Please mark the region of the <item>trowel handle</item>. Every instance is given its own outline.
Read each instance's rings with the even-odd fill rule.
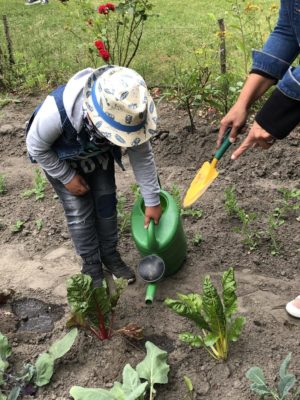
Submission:
[[[232,143],[230,142],[229,138],[231,130],[231,128],[228,128],[225,133],[223,139],[222,143],[219,149],[215,152],[214,157],[215,159],[220,160],[221,158]]]
[[[149,225],[147,229],[147,240],[148,250],[149,250],[153,252],[159,248],[158,243],[156,239],[155,232],[155,224],[153,219],[151,219]]]

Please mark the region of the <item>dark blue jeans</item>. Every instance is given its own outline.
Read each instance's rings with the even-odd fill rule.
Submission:
[[[95,158],[72,162],[72,165],[77,169],[79,174],[84,177],[90,188],[89,192],[82,196],[76,196],[71,194],[60,181],[51,177],[46,173],[48,179],[58,196],[63,206],[68,225],[69,231],[77,253],[83,260],[83,272],[86,263],[101,264],[101,257],[107,257],[115,252],[117,247],[118,237],[116,205],[116,190],[114,168],[114,160],[112,156],[107,154],[106,162],[101,163]]]

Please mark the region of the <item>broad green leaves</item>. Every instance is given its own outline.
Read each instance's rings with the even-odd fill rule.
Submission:
[[[112,314],[116,306],[120,296],[127,286],[127,282],[122,279],[115,280],[116,290],[111,294],[109,288],[106,284],[99,288],[93,288],[92,278],[90,276],[82,274],[78,274],[71,277],[67,282],[67,294],[68,302],[71,308],[72,316],[66,325],[70,327],[75,325],[90,329],[100,340],[108,339],[112,333],[111,328]]]
[[[192,333],[186,332],[179,335],[180,339],[193,347],[199,347],[203,346],[216,359],[227,359],[229,341],[236,341],[240,335],[245,322],[245,318],[239,317],[233,320],[232,316],[237,310],[236,282],[233,268],[229,268],[222,276],[222,299],[213,284],[210,277],[206,276],[203,283],[203,295],[193,293],[187,295],[177,294],[178,299],[174,300],[169,298],[165,300],[165,304],[175,312],[180,315],[192,320],[200,330],[200,334],[196,335]]]
[[[11,348],[6,337],[0,333],[0,385],[4,383],[4,380],[3,375],[6,369],[8,368],[9,364],[7,360],[8,358],[11,354]]]
[[[136,370],[135,370],[128,364],[124,367],[123,374],[123,383],[115,382],[113,387],[109,390],[102,389],[84,388],[77,386],[72,387],[69,394],[76,400],[143,400],[148,386],[150,390],[150,399],[153,399],[152,394],[154,391],[154,384],[158,383],[163,384],[168,382],[169,365],[167,363],[167,353],[150,342],[146,342],[147,355],[143,361],[137,365]],[[144,383],[140,381],[144,379]]]
[[[264,396],[267,395],[272,397],[276,400],[282,400],[286,399],[290,392],[290,391],[294,386],[296,382],[295,376],[287,371],[291,358],[291,353],[290,352],[286,358],[283,361],[280,367],[279,372],[279,377],[278,390],[270,388],[266,382],[264,374],[261,368],[257,367],[253,367],[248,370],[245,376],[252,382],[250,387],[252,391],[260,396]],[[295,400],[297,400],[300,394],[300,386],[295,392],[292,398]]]
[[[57,341],[49,348],[48,352],[41,354],[38,358],[35,365],[36,370],[35,381],[36,386],[43,386],[49,383],[53,374],[54,368],[54,364],[55,360],[61,357],[69,351],[73,344],[77,336],[78,332],[77,328],[74,328],[69,332],[61,339]]]

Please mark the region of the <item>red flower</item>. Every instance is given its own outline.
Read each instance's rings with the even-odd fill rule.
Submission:
[[[100,50],[105,49],[105,45],[103,41],[99,40],[96,40],[94,43],[97,49]]]
[[[114,11],[115,11],[115,5],[112,3],[107,3],[106,6],[109,10]]]
[[[108,9],[107,5],[100,5],[98,8],[98,13],[103,14],[108,14],[109,12],[109,7]]]
[[[99,56],[101,56],[104,61],[108,62],[110,58],[110,54],[106,49],[102,49],[100,50],[99,51]]]
[[[104,61],[108,62],[110,58],[110,55],[105,46],[104,42],[100,40],[96,40],[94,43],[96,47],[98,50],[99,55]]]

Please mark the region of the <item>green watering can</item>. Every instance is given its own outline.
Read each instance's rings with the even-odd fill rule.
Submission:
[[[153,219],[150,223],[148,229],[144,229],[144,210],[145,208],[143,199],[140,196],[136,201],[133,208],[131,216],[131,222],[132,236],[137,247],[142,257],[143,257],[138,267],[138,272],[142,279],[148,283],[146,293],[146,304],[152,304],[156,290],[156,283],[163,277],[172,275],[178,271],[186,258],[187,246],[182,224],[179,208],[174,199],[168,192],[161,190],[160,199],[163,212],[158,225],[155,225]]]

